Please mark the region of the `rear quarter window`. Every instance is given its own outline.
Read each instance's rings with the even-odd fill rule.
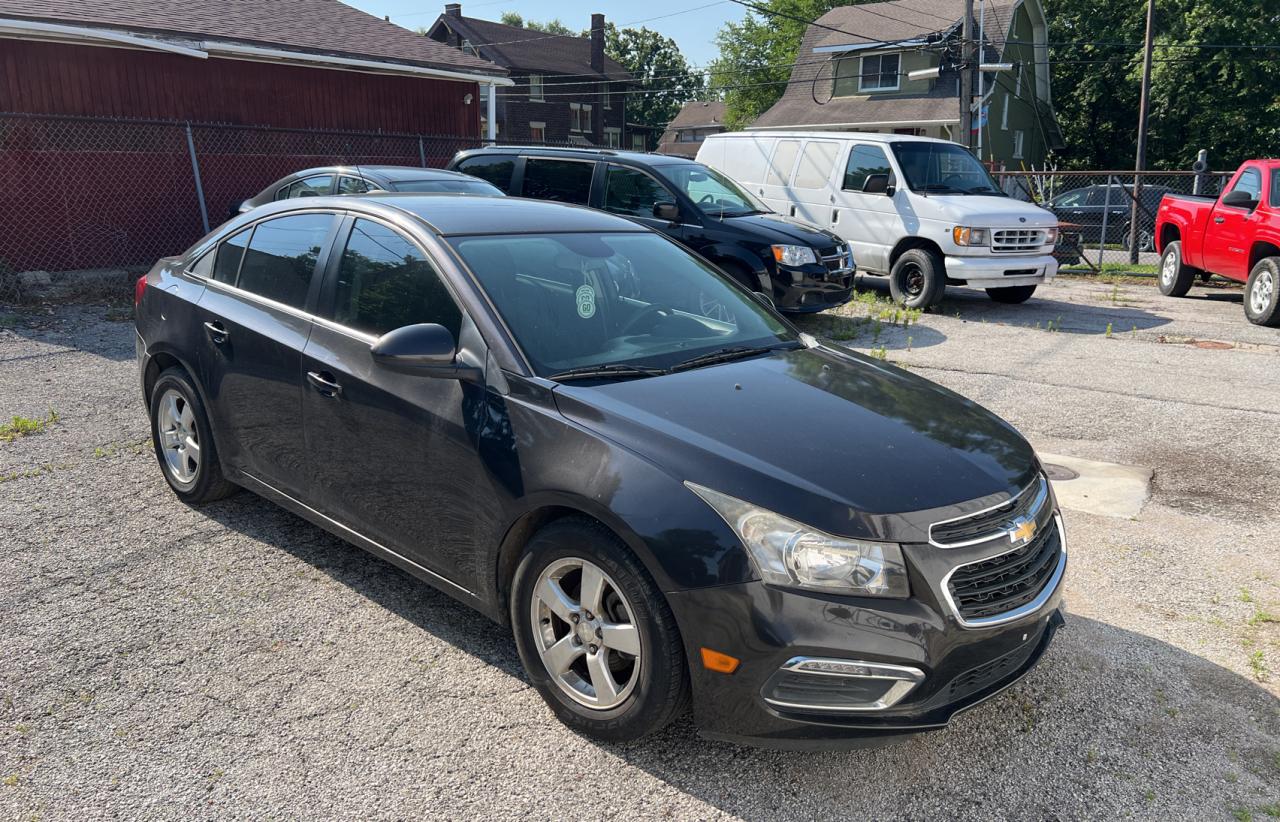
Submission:
[[[540,158],[527,158],[523,179],[523,196],[532,198],[583,205],[588,205],[595,162]]]
[[[471,157],[463,160],[456,166],[455,170],[485,180],[505,192],[509,191],[515,162],[515,157],[511,155],[484,154]]]

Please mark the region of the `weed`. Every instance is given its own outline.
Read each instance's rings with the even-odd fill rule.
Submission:
[[[1247,809],[1242,807],[1239,807],[1231,809],[1231,813],[1234,819],[1238,822],[1252,822],[1253,818],[1251,812]]]
[[[50,410],[45,418],[28,418],[15,415],[9,423],[0,424],[0,442],[7,442],[15,440],[21,437],[41,433],[49,426],[57,422],[59,418],[55,411]]]
[[[886,347],[882,345],[877,349],[872,349],[871,356],[882,361],[887,361],[887,352]]]
[[[1249,654],[1249,666],[1256,680],[1261,682],[1266,680],[1268,669],[1264,661],[1262,649],[1258,649]]]
[[[1268,816],[1274,818],[1280,818],[1280,802],[1273,802],[1273,803],[1260,807],[1259,810]]]
[[[6,786],[13,787],[18,785],[20,781],[20,777],[18,773],[13,773],[6,776],[3,780],[3,784]]]
[[[36,477],[45,474],[74,467],[74,463],[69,463],[57,464],[47,463],[35,468],[20,471],[16,471],[0,475],[0,484],[21,479],[26,479]]]
[[[913,337],[909,335],[906,342],[906,349],[909,353],[912,349]]]
[[[1242,603],[1253,603],[1254,601],[1251,592],[1246,588],[1241,588],[1239,598]]]
[[[1149,789],[1144,792],[1144,798],[1147,803],[1150,803],[1154,801],[1156,797],[1155,791]]]
[[[1113,330],[1112,323],[1107,323],[1105,334],[1106,338],[1111,338],[1113,334]]]
[[[1259,607],[1255,609],[1255,613],[1248,618],[1247,624],[1252,627],[1262,624],[1280,622],[1280,618],[1273,614]]]

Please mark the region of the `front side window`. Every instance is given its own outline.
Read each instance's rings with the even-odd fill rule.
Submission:
[[[342,175],[339,178],[337,193],[345,195],[365,193],[371,190],[375,187],[366,180],[359,178]]]
[[[1260,172],[1255,168],[1248,168],[1242,172],[1236,182],[1232,187],[1231,191],[1241,191],[1249,194],[1250,198],[1256,202],[1260,200],[1261,196],[1261,189],[1262,181]]]
[[[585,205],[589,202],[594,163],[570,160],[531,158],[526,160],[523,188],[523,196],[532,198]]]
[[[1051,205],[1056,208],[1080,208],[1090,205],[1096,205],[1098,189],[1094,187],[1086,187],[1061,194],[1052,201]],[[1119,202],[1117,195],[1121,193],[1117,190],[1112,192],[1112,202]]]
[[[333,175],[316,175],[295,182],[286,188],[284,197],[279,199],[289,199],[303,197],[328,195],[332,189]]]
[[[418,246],[395,230],[375,221],[356,219],[340,262],[331,319],[344,326],[376,336],[404,326],[420,323],[437,323],[449,329],[457,340],[461,324],[461,312],[436,270]]]
[[[948,194],[968,194],[999,195],[1003,194],[987,170],[969,151],[955,144],[929,141],[892,142],[891,147],[908,185],[914,191]],[[1017,145],[1016,136],[1022,132],[1015,132],[1015,149]]]
[[[621,364],[664,369],[704,353],[728,347],[793,347],[799,344],[794,334],[749,294],[730,283],[721,273],[666,238],[649,232],[601,234],[559,234],[455,237],[448,239],[485,290],[538,375],[551,376],[571,368]]]
[[[236,287],[293,308],[304,308],[319,254],[333,223],[334,215],[325,213],[285,215],[256,225],[244,256]]]
[[[654,204],[658,202],[674,202],[675,198],[664,186],[651,176],[643,172],[628,168],[609,165],[606,176],[605,210],[623,215],[643,217],[654,217]]]
[[[243,256],[245,247],[248,243],[252,228],[246,228],[235,235],[225,240],[218,246],[213,267],[213,277],[215,281],[230,285],[235,284]]]
[[[685,193],[699,208],[702,212],[718,218],[768,212],[767,208],[727,177],[705,166],[695,163],[677,163],[654,167],[656,171],[675,188]]]
[[[863,91],[877,91],[896,90],[899,86],[900,54],[882,54],[862,57],[859,88]]]
[[[864,188],[867,177],[877,174],[887,174],[892,178],[892,170],[883,149],[878,146],[866,145],[855,145],[850,152],[846,166],[842,188],[847,191],[861,192]]]
[[[507,155],[483,154],[468,158],[459,163],[456,169],[461,172],[487,181],[505,192],[509,189],[515,162],[513,156]]]

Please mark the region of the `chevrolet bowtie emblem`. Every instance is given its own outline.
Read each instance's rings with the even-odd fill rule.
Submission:
[[[1030,541],[1035,535],[1037,531],[1037,525],[1035,521],[1030,519],[1023,519],[1015,522],[1009,533],[1010,541],[1016,544],[1024,544]]]

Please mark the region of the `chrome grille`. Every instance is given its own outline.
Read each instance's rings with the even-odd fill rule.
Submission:
[[[820,257],[820,261],[829,273],[843,272],[852,270],[854,266],[851,247],[846,244],[837,246],[833,249],[829,249],[827,253]]]
[[[1044,507],[1048,502],[1048,481],[1041,475],[1019,494],[1000,504],[956,518],[934,523],[929,528],[929,543],[942,548],[960,548],[992,540],[1006,535],[1018,520],[1029,519],[1039,522]]]
[[[1060,520],[1055,517],[1035,538],[1011,551],[956,567],[942,583],[950,606],[963,626],[982,627],[1016,619],[1033,612],[1044,605],[1058,585],[1065,563],[1065,549]]]
[[[998,229],[993,231],[991,243],[992,251],[998,253],[1007,253],[1035,251],[1046,243],[1044,229],[1030,229]]]

